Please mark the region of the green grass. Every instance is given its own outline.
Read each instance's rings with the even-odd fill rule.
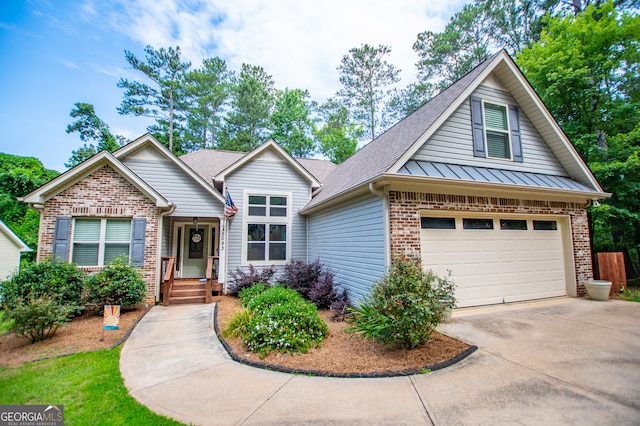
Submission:
[[[623,288],[621,293],[620,296],[623,300],[635,302],[640,302],[640,290],[633,290],[625,289]]]
[[[14,325],[14,321],[12,320],[5,320],[5,313],[4,311],[0,311],[0,335],[2,335],[12,330]]]
[[[149,425],[180,425],[180,423],[152,412],[129,395],[119,371],[120,348],[110,350],[78,353],[73,355],[35,362],[31,362],[15,367],[0,367],[0,404],[41,404],[64,405],[65,425],[128,425],[132,424]]]

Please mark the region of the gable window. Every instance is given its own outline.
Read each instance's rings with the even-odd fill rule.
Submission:
[[[523,158],[518,107],[514,105],[508,105],[486,102],[479,98],[470,96],[472,128],[473,150],[473,155],[477,157],[505,159],[523,163]]]
[[[486,137],[487,153],[489,157],[511,159],[509,131],[509,127],[507,115],[507,107],[503,105],[499,105],[485,102],[484,107],[485,127]]]
[[[121,255],[129,256],[130,252],[131,234],[131,219],[76,218],[74,222],[73,237],[72,261],[79,266],[102,266],[112,261],[117,257]]]
[[[288,258],[289,246],[290,208],[288,195],[272,194],[248,194],[247,199],[247,214],[245,219],[246,257],[246,262],[286,262]]]

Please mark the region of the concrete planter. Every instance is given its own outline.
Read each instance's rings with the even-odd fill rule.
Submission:
[[[608,301],[612,283],[610,281],[598,280],[588,280],[584,282],[589,298],[593,300],[604,301]]]

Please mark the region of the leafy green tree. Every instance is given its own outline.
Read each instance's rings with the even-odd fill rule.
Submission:
[[[77,119],[67,126],[66,133],[78,132],[81,140],[86,143],[77,150],[72,151],[72,155],[65,165],[68,168],[74,167],[102,150],[113,152],[126,143],[126,139],[119,135],[113,135],[110,131],[108,125],[96,115],[93,104],[78,102],[70,112],[70,116]]]
[[[284,89],[286,90],[276,92],[274,109],[271,115],[270,120],[271,137],[275,139],[289,154],[295,157],[307,157],[311,155],[315,152],[315,144],[312,136],[313,128],[313,121],[311,117],[311,105],[309,101],[309,92],[305,90],[295,89]]]
[[[490,56],[491,34],[491,19],[487,15],[487,2],[479,2],[465,5],[462,10],[454,15],[446,26],[443,32],[437,33],[426,31],[419,33],[413,47],[414,51],[418,54],[419,60],[417,65],[419,82],[426,83],[437,81],[437,88],[441,90],[452,84]]]
[[[223,131],[219,146],[221,149],[248,152],[260,145],[268,135],[268,128],[271,111],[274,103],[275,89],[275,84],[272,77],[262,67],[242,64],[241,71],[238,77],[234,81],[231,92],[230,108]]]
[[[352,122],[349,117],[349,112],[346,106],[335,99],[331,98],[318,108],[320,119],[324,124],[320,127],[313,130],[320,152],[328,158],[334,163],[339,164],[354,154],[357,150],[358,141],[364,132],[362,126]]]
[[[598,9],[590,5],[586,11],[577,15],[560,18],[548,18],[539,42],[524,50],[519,54],[517,62],[569,137],[575,143],[583,157],[589,162],[593,153],[606,146],[607,136],[631,131],[640,120],[638,113],[640,106],[640,16],[616,12],[611,2]]]
[[[354,115],[357,121],[362,123],[369,131],[371,139],[375,138],[377,129],[380,123],[380,106],[387,94],[386,89],[400,80],[398,76],[400,72],[384,58],[391,53],[391,47],[384,45],[374,47],[365,43],[359,47],[350,49],[348,55],[344,55],[338,68],[340,72],[340,81],[342,86],[338,94]]]
[[[221,124],[221,116],[225,102],[230,96],[232,72],[228,70],[226,62],[219,57],[203,59],[202,67],[188,72],[185,76],[183,87],[187,103],[186,114],[186,133],[185,138],[195,147],[199,148],[216,147],[219,128]]]
[[[180,86],[186,72],[191,64],[187,62],[181,62],[180,57],[181,52],[179,47],[173,48],[154,50],[152,46],[148,46],[144,49],[146,54],[146,61],[138,58],[131,52],[125,50],[125,57],[128,63],[135,69],[142,72],[153,84],[143,83],[122,78],[118,82],[117,87],[125,89],[123,101],[117,109],[120,114],[151,117],[156,119],[160,128],[167,128],[169,150],[173,151],[174,127],[176,121],[180,118],[178,113],[184,108],[183,100],[179,98]]]
[[[428,82],[416,82],[409,84],[405,89],[393,89],[383,111],[382,126],[387,128],[401,120],[419,108],[429,100],[435,94],[435,84]]]
[[[10,227],[27,245],[34,249],[37,248],[39,219],[38,213],[28,208],[27,204],[17,200],[17,197],[21,197],[26,195],[55,177],[59,174],[58,171],[46,169],[38,159],[31,157],[22,157],[8,154],[0,153],[0,219]],[[31,260],[35,258],[35,253],[24,253],[23,258]]]

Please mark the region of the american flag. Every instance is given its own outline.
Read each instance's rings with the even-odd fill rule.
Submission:
[[[229,217],[234,215],[238,212],[238,208],[234,203],[228,191],[226,193],[224,212],[225,217]]]

